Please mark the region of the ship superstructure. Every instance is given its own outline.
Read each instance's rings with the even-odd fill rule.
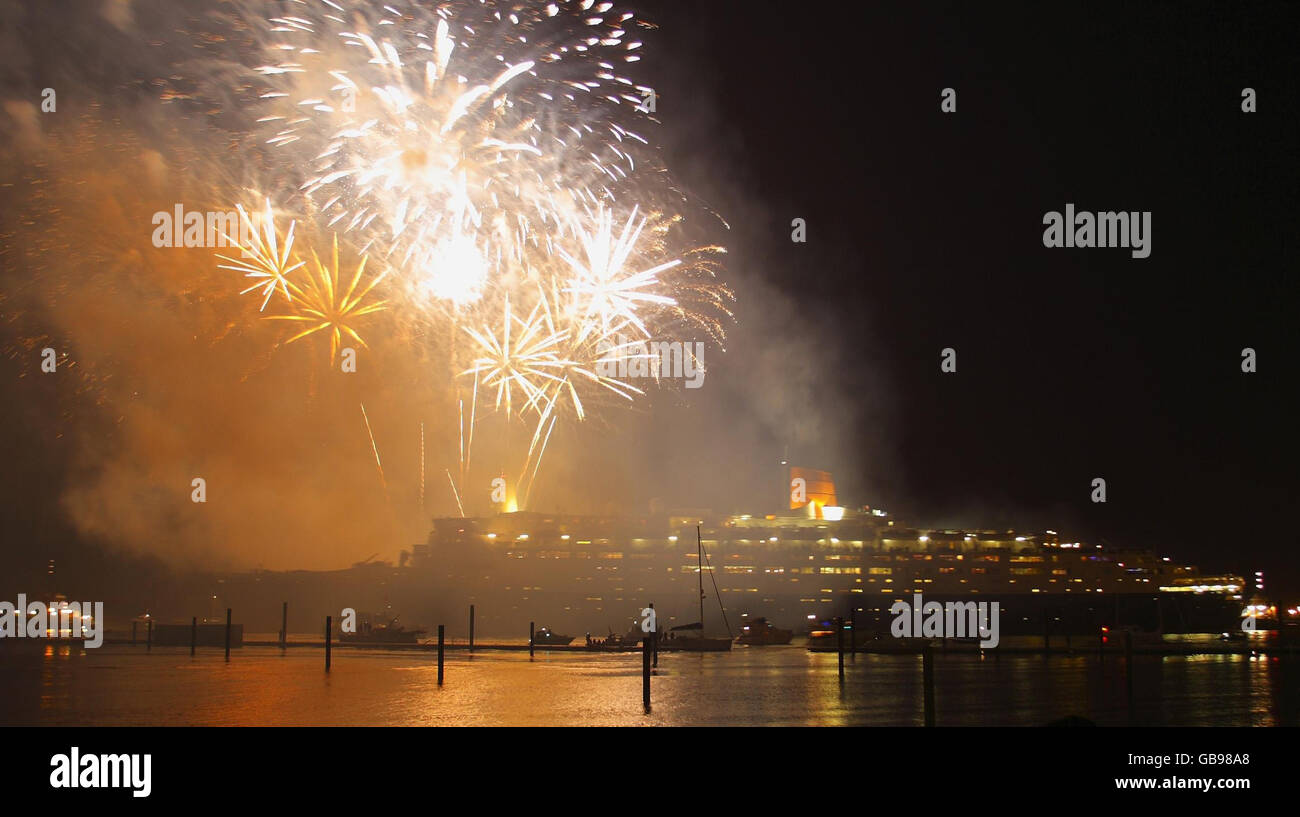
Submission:
[[[879,510],[836,508],[834,515],[801,510],[785,515],[711,515],[704,511],[642,516],[594,516],[530,513],[436,520],[427,544],[414,549],[413,569],[442,575],[445,587],[464,587],[476,596],[575,624],[633,615],[651,601],[672,620],[685,620],[698,602],[695,527],[700,525],[710,556],[706,594],[715,584],[725,610],[767,616],[781,626],[860,610],[867,626],[897,599],[923,592],[926,598],[996,599],[1031,631],[1040,632],[1045,615],[1060,629],[1085,629],[1104,622],[1128,622],[1170,632],[1222,628],[1224,614],[1240,607],[1241,577],[1202,575],[1196,567],[1141,549],[1116,549],[1063,540],[1056,532],[931,529],[905,525]]]

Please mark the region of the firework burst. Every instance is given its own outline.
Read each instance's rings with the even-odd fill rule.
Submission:
[[[373,289],[384,279],[385,274],[371,277],[364,285],[362,280],[367,260],[363,255],[349,282],[344,286],[340,276],[338,239],[334,236],[330,265],[323,264],[312,249],[315,274],[309,276],[302,285],[287,281],[295,314],[266,316],[268,320],[283,320],[293,322],[303,326],[302,330],[288,339],[286,345],[319,332],[327,333],[330,340],[330,361],[332,366],[343,341],[350,340],[365,348],[369,348],[355,327],[358,319],[383,310],[386,302],[382,300],[367,300]]]
[[[540,303],[524,319],[514,313],[508,297],[505,301],[499,332],[485,326],[481,331],[466,327],[465,331],[477,345],[479,354],[462,376],[474,375],[487,388],[495,390],[495,408],[504,410],[507,416],[512,416],[518,404],[520,415],[531,411],[542,412],[547,403],[545,398],[550,385],[564,383],[561,374],[570,363],[559,355],[565,333],[555,332]]]
[[[237,99],[240,115],[249,117],[245,138],[265,172],[252,186],[277,192],[277,205],[298,216],[314,234],[335,233],[333,264],[316,263],[303,278],[291,253],[293,228],[278,242],[268,201],[262,231],[242,258],[221,265],[255,279],[265,308],[277,288],[285,294],[292,312],[269,317],[301,324],[289,343],[324,331],[331,337],[331,361],[345,340],[364,346],[356,320],[385,309],[397,339],[449,372],[459,415],[461,480],[470,460],[480,384],[505,420],[533,423],[521,481],[535,479],[548,440],[562,416],[582,421],[604,395],[632,402],[643,390],[607,374],[609,362],[627,354],[632,342],[700,328],[721,345],[732,293],[718,278],[718,246],[697,247],[684,236],[686,199],[672,184],[643,130],[656,124],[641,105],[651,89],[624,75],[641,57],[636,32],[647,25],[609,2],[458,2],[385,5],[338,0],[244,1],[228,32],[205,39],[204,50],[226,48],[212,98]],[[340,241],[363,260],[346,287],[341,284],[337,260]],[[365,257],[383,265],[385,274],[362,284]],[[382,280],[384,300],[370,298]],[[468,413],[463,401],[473,379]]]
[[[303,266],[303,262],[291,259],[294,236],[295,222],[291,221],[283,241],[278,239],[270,200],[267,198],[260,232],[242,205],[236,205],[242,223],[246,226],[251,240],[243,244],[236,238],[225,234],[225,239],[231,244],[239,247],[244,257],[232,258],[218,254],[218,258],[227,262],[217,267],[244,273],[245,277],[255,279],[255,283],[239,293],[242,295],[259,289],[265,294],[260,308],[263,312],[272,295],[279,289],[290,299],[288,278],[290,273]]]
[[[626,124],[649,89],[615,73],[614,66],[636,60],[640,44],[628,35],[632,13],[612,11],[612,3],[519,4],[453,3],[435,8],[302,2],[287,16],[272,16],[264,45],[267,61],[252,68],[260,83],[258,124],[282,167],[328,227],[354,234],[364,250],[372,247],[407,276],[413,293],[457,307],[479,300],[489,280],[526,271],[565,229],[575,208],[612,195],[637,172],[636,151],[647,143]]]
[[[572,280],[566,291],[576,296],[580,303],[581,329],[577,339],[579,343],[595,332],[606,336],[625,327],[632,327],[643,337],[651,333],[639,312],[645,306],[676,306],[675,299],[654,290],[660,285],[657,275],[679,265],[681,260],[673,259],[639,272],[628,272],[629,258],[644,227],[646,219],[637,220],[637,212],[635,207],[621,232],[615,237],[612,212],[601,208],[596,217],[594,230],[580,236],[584,252],[582,260],[575,258],[562,248],[557,253],[572,269]]]

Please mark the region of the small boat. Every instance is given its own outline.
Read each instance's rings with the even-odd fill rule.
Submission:
[[[817,652],[838,650],[838,638],[837,634],[838,620],[834,619],[822,619],[810,622],[808,634],[808,650]],[[845,628],[844,641],[846,652],[850,647],[853,642],[851,629]]]
[[[594,638],[588,633],[586,637],[586,648],[595,651],[624,652],[640,649],[641,635],[639,628],[634,628],[625,635],[618,635],[610,631],[608,636],[604,638]]]
[[[732,636],[729,626],[726,622],[726,615],[714,581],[715,594],[728,631],[727,638],[709,638],[704,636],[704,598],[703,577],[707,554],[703,546],[701,529],[697,526],[697,565],[700,621],[671,628],[667,634],[667,638],[659,641],[658,646],[660,650],[669,651],[713,652],[729,652],[732,648]],[[678,637],[677,633],[699,630],[699,636],[685,635]],[[709,576],[713,580],[712,569]]]
[[[742,632],[736,639],[737,643],[753,646],[789,644],[793,637],[793,630],[789,630],[778,628],[770,624],[765,617],[759,617],[741,626]]]
[[[409,630],[397,624],[397,615],[383,624],[373,624],[368,617],[363,617],[359,624],[358,631],[354,633],[340,632],[339,637],[340,642],[349,643],[394,643],[415,644],[420,636],[424,635],[426,631],[422,629]]]
[[[535,631],[533,639],[534,646],[564,646],[568,645],[573,641],[574,637],[555,633],[548,628],[543,627]]]
[[[658,650],[666,652],[680,651],[693,652],[721,652],[730,651],[732,642],[730,637],[726,638],[712,638],[703,636],[702,627],[699,622],[676,626],[664,633],[658,642]],[[700,635],[693,635],[694,631],[700,631]]]

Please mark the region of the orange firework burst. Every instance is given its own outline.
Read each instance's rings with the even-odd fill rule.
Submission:
[[[362,280],[367,260],[365,256],[361,258],[351,279],[345,288],[341,286],[337,236],[334,236],[331,262],[328,266],[322,263],[313,249],[314,273],[301,285],[289,280],[287,285],[296,314],[266,316],[271,320],[285,320],[305,324],[305,328],[287,340],[288,344],[322,331],[329,332],[331,365],[335,362],[339,348],[346,337],[364,348],[369,348],[353,324],[358,318],[384,310],[386,300],[367,301],[367,297],[386,276],[386,272],[372,278],[363,285]]]

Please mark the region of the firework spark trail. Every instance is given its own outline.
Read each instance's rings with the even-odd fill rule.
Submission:
[[[461,518],[465,517],[464,509],[454,481],[450,473],[449,469],[445,469],[445,472],[449,481],[457,506],[460,512]]]
[[[475,374],[471,398],[471,405],[468,442],[465,447],[465,455],[462,464],[462,469],[468,469],[472,455],[473,438],[474,434],[476,419],[477,398],[479,381],[478,373]]]
[[[379,476],[386,495],[388,490],[385,476],[375,440],[364,405],[362,402],[360,405],[361,411],[365,425],[372,447]]]
[[[557,418],[552,415],[545,435],[542,439],[541,446],[539,451],[530,476],[525,487],[523,507],[527,507],[530,500],[531,492],[537,476],[543,457]]]

